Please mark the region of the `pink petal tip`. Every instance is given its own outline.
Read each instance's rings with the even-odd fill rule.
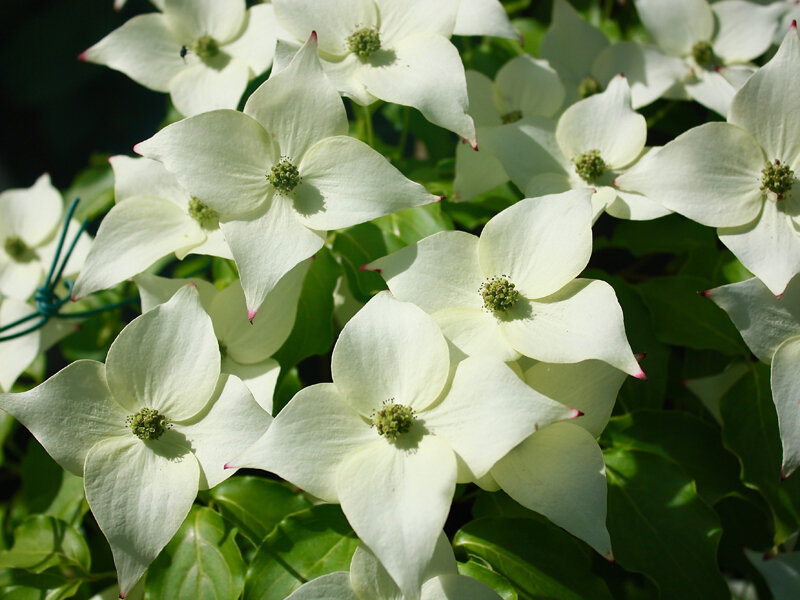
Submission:
[[[782,467],[781,469],[780,476],[781,481],[784,481],[789,478],[790,474],[788,475],[787,475]]]
[[[318,36],[316,31],[312,31],[308,39],[314,43],[316,46],[318,43]]]
[[[643,381],[647,381],[647,377],[643,370],[640,368],[638,372],[632,375],[636,378]]]
[[[142,142],[138,143],[133,146],[133,152],[140,155],[143,155],[140,148],[141,148],[141,143]]]
[[[256,316],[257,312],[257,311],[249,309],[247,309],[247,313],[249,322],[252,324],[253,321]]]
[[[709,296],[710,290],[700,290],[702,291],[698,291],[697,294],[702,296],[706,298],[707,298],[711,297]]]
[[[634,354],[634,356],[638,363],[640,363],[646,358],[647,354],[648,353],[638,353]]]
[[[573,413],[571,418],[576,418],[584,415],[585,413],[577,409],[573,409]]]
[[[225,470],[237,468],[233,464],[232,465],[233,461],[228,461],[230,462],[225,463],[223,468],[224,468]]]
[[[360,266],[359,269],[360,272],[375,272],[379,273],[382,271],[379,269],[374,269],[369,267],[370,263],[364,263],[366,264]]]
[[[446,199],[446,196],[444,195],[441,195],[437,196],[435,201],[433,202],[440,202]]]
[[[88,62],[87,55],[88,50],[82,52],[78,55],[77,60],[81,62]]]
[[[119,594],[119,598],[124,600],[127,597],[128,593],[123,593],[120,589]]]
[[[608,562],[612,563],[616,563],[616,558],[612,551],[608,556],[604,555],[603,556]]]
[[[797,28],[797,20],[793,20],[791,24],[790,29],[795,30],[796,32]]]

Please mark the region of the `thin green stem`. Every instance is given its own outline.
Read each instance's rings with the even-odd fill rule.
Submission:
[[[369,106],[363,106],[364,116],[364,125],[366,141],[369,146],[374,148],[374,134],[372,122],[372,115]]]

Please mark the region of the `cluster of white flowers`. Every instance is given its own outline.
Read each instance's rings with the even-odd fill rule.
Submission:
[[[750,62],[768,50],[792,3],[635,0],[637,11],[654,44],[611,43],[562,0],[555,0],[553,21],[538,59],[522,54],[502,67],[494,80],[463,68],[452,34],[518,36],[496,0],[274,0],[246,8],[244,0],[164,0],[153,3],[160,12],[137,16],[80,56],[119,70],[151,89],[168,93],[184,117],[134,147],[141,158],[112,157],[116,204],[103,220],[88,256],[83,239],[65,273],[80,271],[73,294],[76,299],[136,277],[144,311],[117,336],[104,363],[78,360],[29,392],[0,394],[0,406],[22,422],[65,469],[84,477],[87,501],[111,546],[124,598],[187,516],[198,490],[213,487],[242,466],[270,471],[326,502],[339,503],[363,545],[355,554],[350,573],[334,573],[300,587],[290,598],[497,599],[490,587],[459,575],[443,530],[457,482],[503,491],[613,559],[606,518],[605,463],[596,439],[605,427],[625,376],[646,378],[628,342],[616,293],[606,281],[578,278],[592,255],[592,224],[604,210],[616,218],[653,219],[674,211],[719,230],[720,239],[759,278],[708,292],[729,314],[759,358],[771,362],[787,475],[800,464],[800,411],[797,404],[800,321],[797,286],[786,286],[800,270],[800,119],[800,40],[793,24],[773,59],[760,69]],[[459,135],[455,195],[464,201],[510,179],[526,197],[493,217],[478,236],[453,230],[436,234],[364,266],[381,274],[391,291],[377,294],[344,326],[332,353],[332,382],[307,386],[272,421],[272,397],[280,367],[272,357],[290,334],[309,259],[326,244],[326,233],[439,200],[368,145],[349,135],[344,96],[365,107],[379,100],[417,108],[429,121]],[[44,278],[64,202],[44,176],[33,188],[0,194],[0,326],[34,309],[24,304]],[[636,110],[660,97],[694,99],[729,119],[690,130],[662,148],[646,148],[647,122]],[[180,259],[193,252],[234,260],[241,278],[220,291],[205,281],[167,280],[142,272],[172,252]],[[46,329],[0,345],[0,391],[6,392],[34,356],[62,334]],[[270,77],[236,110],[247,83],[274,63]]]

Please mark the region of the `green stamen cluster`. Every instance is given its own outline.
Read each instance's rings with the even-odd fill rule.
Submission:
[[[794,183],[794,171],[787,165],[783,164],[776,158],[773,163],[768,163],[762,171],[762,184],[760,189],[763,191],[770,191],[776,194],[777,199],[782,199],[791,189]]]
[[[7,238],[6,239],[4,245],[5,252],[14,260],[18,262],[26,260],[30,255],[30,250],[26,244],[17,236],[12,236]]]
[[[271,168],[271,172],[267,176],[268,181],[280,192],[284,194],[290,193],[301,181],[300,175],[298,169],[288,159],[284,158]]]
[[[156,409],[144,408],[137,413],[128,417],[125,423],[129,426],[136,437],[143,440],[158,440],[170,426],[169,422],[165,416],[160,414]]]
[[[499,277],[493,277],[482,283],[479,290],[484,302],[484,307],[488,310],[494,312],[502,312],[507,310],[514,306],[519,299],[519,292],[515,289],[515,285],[509,281],[506,275],[502,275]]]
[[[374,28],[363,28],[354,32],[348,37],[347,42],[350,51],[360,57],[365,58],[370,56],[381,49],[381,44],[379,32]]]
[[[384,403],[384,407],[373,415],[371,422],[372,426],[375,426],[379,434],[391,441],[395,441],[400,435],[408,432],[414,423],[414,417],[413,410],[408,406],[396,404],[390,400]]]
[[[713,48],[710,42],[706,41],[698,41],[692,48],[692,55],[696,63],[701,66],[705,66],[711,64],[715,59]]]
[[[501,116],[501,120],[503,124],[507,124],[516,122],[522,119],[522,114],[520,110],[515,110],[505,114]]]
[[[578,92],[581,98],[586,98],[601,92],[601,86],[599,81],[593,77],[588,76],[579,83]]]
[[[590,150],[577,157],[574,161],[576,171],[581,178],[588,182],[592,182],[604,174],[606,170],[606,165],[600,154],[599,150]]]
[[[213,228],[217,226],[218,222],[218,213],[196,198],[192,197],[189,203],[188,210],[189,215],[204,228]]]
[[[193,42],[190,49],[201,59],[207,59],[216,56],[219,52],[219,45],[217,41],[209,35],[206,34]]]

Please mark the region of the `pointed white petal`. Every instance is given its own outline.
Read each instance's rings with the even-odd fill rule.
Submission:
[[[616,197],[604,208],[608,213],[616,218],[634,220],[649,220],[658,218],[673,213],[669,209],[641,194],[620,190],[616,190]]]
[[[465,75],[467,87],[469,107],[469,113],[473,118],[476,127],[484,127],[500,125],[501,123],[499,109],[495,102],[495,86],[493,81],[481,72],[472,70],[466,70]]]
[[[42,263],[38,260],[33,260],[29,262],[17,262],[11,259],[4,253],[0,251],[0,294],[23,301],[30,298],[39,284],[43,282],[45,275]]]
[[[780,14],[785,8],[776,3],[771,6],[762,6],[741,0],[726,0],[712,4],[712,11],[716,14],[718,27],[713,40],[714,53],[726,62],[739,63],[750,61],[764,54],[769,48],[776,31]]]
[[[246,213],[264,205],[271,189],[266,178],[272,162],[272,142],[268,134],[258,122],[250,117],[232,110],[219,110],[189,118],[168,126],[149,139],[136,145],[135,151],[144,156],[160,161],[190,193],[222,215]]]
[[[569,421],[549,426],[534,434],[513,450],[492,469],[492,474],[504,490],[515,500],[527,508],[543,514],[553,522],[586,542],[606,558],[612,558],[610,538],[605,524],[607,509],[607,489],[603,456],[598,444],[586,430]]]
[[[119,203],[133,196],[147,196],[163,198],[172,202],[184,209],[188,206],[191,196],[178,182],[174,175],[165,169],[162,163],[142,157],[135,158],[123,155],[117,155],[109,158],[114,174],[114,192],[115,202]]]
[[[56,229],[61,221],[63,209],[63,201],[57,189],[53,187],[49,175],[45,173],[38,178],[34,185],[29,188],[10,189],[0,193],[0,231],[4,233],[3,237],[12,236],[17,236],[30,247],[40,246]]]
[[[357,79],[363,83],[369,93],[383,100],[416,108],[432,123],[454,132],[475,145],[475,127],[471,117],[467,114],[468,102],[463,64],[457,50],[447,38],[431,33],[417,33],[403,38],[393,46],[370,57],[356,73]]]
[[[561,108],[565,98],[565,90],[555,70],[545,60],[538,60],[527,54],[523,54],[516,57],[506,63],[498,72],[496,78],[496,88],[502,104],[510,110],[520,110],[523,117],[537,116],[552,117]]]
[[[520,379],[505,363],[497,359],[473,357],[459,363],[450,389],[444,399],[434,407],[420,414],[427,429],[448,442],[477,478],[483,477],[493,465],[519,443],[539,429],[557,421],[578,416],[575,409],[563,405],[537,392]]]
[[[532,299],[544,297],[556,292],[579,274],[588,262],[592,248],[590,191],[587,189],[523,200],[506,209],[491,219],[482,230],[479,245],[479,255],[482,270],[488,277],[506,275],[523,297]]]
[[[613,289],[608,283],[597,280],[579,279],[571,282],[558,292],[548,297],[535,301],[523,299],[509,310],[509,318],[501,323],[502,331],[511,345],[526,356],[547,362],[570,363],[591,359],[602,360],[632,375],[641,376],[641,370],[626,339],[622,312]]]
[[[383,403],[390,400],[418,411],[424,410],[438,398],[448,378],[450,360],[447,344],[433,318],[415,305],[397,300],[388,291],[376,295],[346,324],[340,334],[332,355],[331,364],[332,377],[345,402],[366,417],[380,409]]]
[[[350,584],[349,574],[346,572],[334,572],[319,577],[302,585],[289,595],[285,600],[359,600],[359,598],[354,592]]]
[[[223,44],[238,36],[244,24],[246,7],[244,0],[165,0],[163,11],[172,28],[177,34],[189,38],[183,43],[187,43],[205,35],[211,35],[219,44]]]
[[[233,459],[228,466],[235,468],[256,468],[273,472],[319,498],[329,502],[339,502],[335,478],[336,470],[346,457],[357,450],[379,439],[375,430],[343,401],[334,384],[324,383],[303,388],[278,414],[266,434],[240,456]]]
[[[205,241],[198,245],[190,248],[184,248],[176,252],[176,256],[179,260],[183,260],[187,254],[197,254],[215,256],[229,260],[233,260],[233,255],[220,228],[214,229],[204,229]]]
[[[261,362],[253,364],[246,364],[238,363],[226,356],[222,361],[221,372],[235,375],[242,380],[263,410],[271,414],[273,410],[273,396],[280,370],[280,365],[276,360],[269,358]]]
[[[153,309],[157,306],[166,302],[175,295],[178,290],[190,283],[195,285],[200,298],[200,303],[207,312],[213,301],[219,293],[216,287],[210,282],[195,278],[189,279],[176,279],[156,276],[148,273],[142,273],[134,278],[139,290],[140,299],[143,313]]]
[[[106,372],[109,386],[116,400],[134,414],[144,407],[156,409],[171,421],[180,421],[194,416],[206,405],[216,386],[219,375],[220,360],[217,342],[210,319],[201,306],[196,289],[192,286],[185,286],[176,293],[171,300],[138,317],[124,328],[111,345],[106,362]]]
[[[317,32],[320,50],[335,56],[342,56],[349,53],[347,38],[358,29],[374,27],[378,24],[377,10],[373,0],[354,0],[343,4],[338,0],[273,0],[273,5],[278,23],[297,40],[307,40],[313,30]]]
[[[276,140],[282,157],[287,157],[296,166],[311,146],[327,137],[346,134],[348,125],[345,107],[337,91],[325,76],[318,57],[316,40],[309,39],[295,55],[289,65],[279,73],[273,75],[252,94],[245,105],[244,112],[258,121]]]
[[[71,364],[32,390],[17,394],[0,394],[0,407],[25,425],[54,459],[63,467],[72,473],[80,476],[84,476],[84,460],[91,447],[105,438],[117,436],[133,437],[125,422],[130,413],[115,402],[107,386],[104,366],[96,361],[80,360]]]
[[[274,56],[277,38],[284,32],[277,23],[272,5],[268,3],[261,3],[250,7],[247,11],[244,28],[240,35],[224,46],[224,52],[246,63],[252,71],[252,75],[257,76],[263,73],[271,64]]]
[[[433,435],[424,435],[408,443],[417,442],[410,448],[381,439],[349,455],[337,470],[336,483],[342,508],[355,532],[370,548],[409,600],[417,599],[427,565],[430,561],[449,510],[455,488],[456,470],[455,454],[445,442]]]
[[[459,143],[456,148],[455,158],[456,162],[452,195],[450,199],[455,202],[467,201],[479,195],[487,192],[501,185],[509,180],[502,163],[483,147],[478,151],[473,150],[467,143]],[[478,129],[477,135],[481,137],[482,130]]]
[[[727,115],[736,91],[733,85],[719,72],[709,69],[700,69],[695,71],[696,75],[695,79],[684,82],[685,89],[692,98],[701,104],[723,116]]]
[[[650,152],[646,158],[618,177],[615,183],[622,189],[642,193],[651,199],[704,225],[722,227],[741,225],[753,221],[760,213],[764,194],[761,190],[761,173],[765,160],[763,153],[754,138],[743,129],[724,123],[707,123],[688,131],[660,149]]]
[[[775,295],[782,294],[791,278],[800,271],[800,234],[792,220],[783,210],[782,201],[767,200],[763,204],[761,215],[754,221],[740,227],[722,228],[718,230],[720,240],[731,250],[747,269],[762,280]]]
[[[201,467],[200,488],[207,489],[215,486],[234,473],[233,469],[224,469],[225,464],[242,453],[264,435],[273,420],[270,414],[257,404],[245,384],[237,376],[222,374],[219,379],[217,386],[207,405],[197,414],[188,420],[173,424],[173,428],[164,435],[163,439],[183,446],[194,454]]]
[[[774,402],[777,410],[781,440],[783,448],[783,461],[782,476],[787,477],[800,466],[800,404],[797,400],[800,378],[798,374],[797,366],[800,359],[800,337],[788,338],[776,351],[772,363],[771,382]]]
[[[18,377],[33,361],[42,349],[42,334],[38,331],[34,331],[20,337],[0,343],[0,392],[9,391]],[[22,301],[12,298],[6,298],[0,301],[0,326],[4,326],[36,312],[33,306]],[[8,335],[22,331],[37,321],[33,320],[22,325],[3,332],[2,335]]]
[[[508,362],[519,358],[519,352],[512,348],[503,335],[497,318],[486,310],[482,308],[447,308],[434,313],[434,318],[445,336],[457,348],[467,356],[485,356]]]
[[[380,17],[381,24],[380,29],[382,44],[386,46],[393,46],[400,40],[414,34],[423,32],[436,34],[449,39],[453,33],[460,0],[438,0],[435,4],[427,0],[406,0],[400,4],[392,0],[375,0]]]
[[[365,268],[378,271],[386,281],[392,293],[400,300],[414,303],[430,314],[441,310],[455,307],[482,308],[483,304],[479,289],[485,278],[480,268],[478,256],[479,239],[474,235],[457,231],[443,231],[427,237],[417,243],[369,263]]]
[[[159,441],[145,442],[131,435],[102,440],[93,446],[86,457],[84,483],[87,501],[98,524],[111,548],[118,576],[121,596],[125,597],[150,564],[176,532],[188,513],[197,493],[200,470],[196,459],[191,453]]]
[[[498,0],[460,0],[459,7],[453,32],[454,35],[481,35],[514,39],[519,39],[520,34],[512,25],[505,10]]]
[[[185,116],[191,116],[219,109],[236,109],[250,77],[250,67],[243,61],[228,56],[218,55],[209,66],[202,61],[187,67],[170,80],[169,91],[173,102],[178,111]]]
[[[425,582],[422,588],[421,600],[502,600],[496,591],[486,584],[465,575],[450,574],[438,576]]]
[[[143,271],[159,259],[177,250],[202,243],[205,239],[205,234],[198,224],[182,209],[171,202],[158,197],[136,196],[115,205],[103,220],[83,268],[76,282],[73,297],[79,298],[98,290],[106,289]]]
[[[659,0],[635,0],[635,5],[640,19],[650,35],[655,41],[666,53],[676,56],[684,56],[690,53],[694,44],[700,41],[711,41],[715,26],[713,14],[707,0],[673,0],[666,2]]]

